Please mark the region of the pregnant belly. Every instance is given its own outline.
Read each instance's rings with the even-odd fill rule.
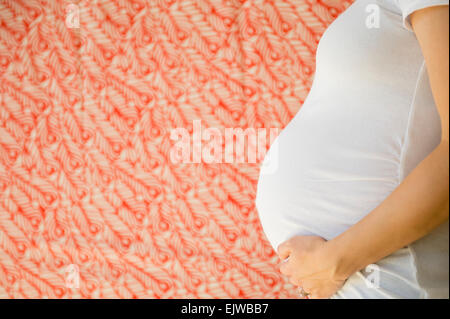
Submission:
[[[396,146],[397,135],[393,132],[385,132],[375,124],[360,126],[363,121],[353,114],[354,124],[346,124],[339,121],[342,114],[334,114],[330,112],[323,114],[302,109],[282,132],[268,152],[261,170],[257,191],[256,204],[262,226],[267,237],[274,249],[284,241],[296,235],[316,235],[329,239],[338,235],[357,222],[381,203],[399,184],[398,175],[400,157],[400,150]],[[271,162],[271,170],[266,172],[264,168],[266,162]],[[277,169],[273,169],[273,162],[277,162]],[[321,125],[317,125],[319,117]]]
[[[275,184],[276,176],[262,175],[259,181],[256,204],[262,226],[267,237],[274,249],[284,241],[296,235],[318,235],[328,240],[335,237],[357,222],[382,202],[396,187],[383,182],[366,180],[354,181],[307,181],[299,179],[296,185],[292,185],[288,181],[278,180]]]

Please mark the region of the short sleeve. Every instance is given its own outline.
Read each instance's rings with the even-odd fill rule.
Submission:
[[[411,14],[416,11],[429,7],[443,5],[449,5],[449,0],[396,0],[399,7],[402,13],[403,19],[403,24],[406,29],[412,31],[412,27],[410,19]]]

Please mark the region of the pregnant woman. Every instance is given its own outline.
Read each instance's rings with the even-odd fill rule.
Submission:
[[[309,96],[298,113],[277,138],[278,147],[269,149],[265,162],[278,158],[278,169],[274,172],[264,172],[264,165],[259,179],[256,204],[264,231],[282,261],[280,270],[308,298],[449,298],[448,216],[449,210],[449,27],[448,0],[356,0],[326,31],[317,49],[315,78]],[[375,20],[367,19],[372,13]]]

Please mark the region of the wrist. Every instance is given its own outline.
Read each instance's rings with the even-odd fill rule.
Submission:
[[[331,261],[335,278],[345,280],[353,274],[362,268],[358,264],[358,257],[353,255],[350,247],[345,247],[340,243],[338,238],[336,238],[326,242],[324,249],[327,256]]]

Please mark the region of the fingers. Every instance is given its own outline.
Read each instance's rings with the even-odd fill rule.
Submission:
[[[315,292],[314,288],[313,284],[312,286],[308,280],[304,280],[302,287],[307,293],[312,294]]]
[[[285,275],[288,276],[290,276],[291,270],[290,271],[290,266],[289,262],[283,262],[280,267],[280,272]]]
[[[281,244],[278,247],[277,252],[278,250],[278,255],[281,260],[283,260],[287,259],[290,255],[292,251],[290,246],[289,242],[285,242]]]
[[[290,276],[289,281],[292,285],[297,286],[297,284],[296,280],[292,277],[291,278]]]

